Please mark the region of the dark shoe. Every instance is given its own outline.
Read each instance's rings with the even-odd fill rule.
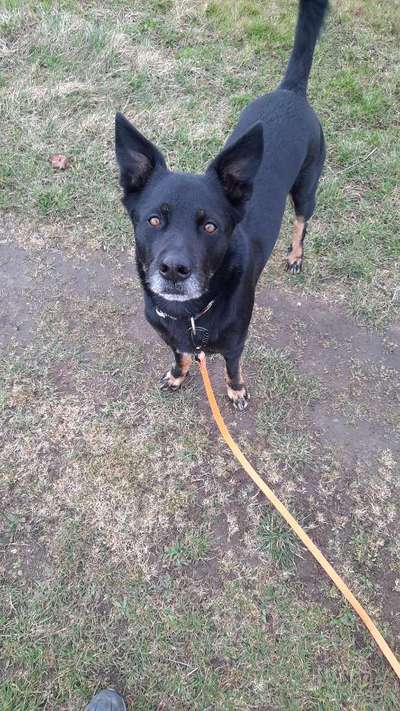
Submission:
[[[112,689],[107,689],[101,691],[95,695],[86,707],[85,711],[126,711],[126,706],[122,697]]]

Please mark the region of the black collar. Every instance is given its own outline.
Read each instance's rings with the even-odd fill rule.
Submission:
[[[174,321],[188,321],[191,340],[193,345],[194,353],[198,354],[206,347],[209,340],[209,330],[200,326],[196,326],[196,321],[208,312],[213,306],[216,299],[212,299],[199,313],[192,317],[186,316],[180,318],[167,313],[161,310],[157,307],[155,307],[155,311],[158,316],[163,319],[170,319]]]
[[[175,321],[184,320],[188,320],[191,322],[197,320],[204,315],[211,309],[214,304],[216,299],[212,299],[206,306],[206,307],[199,312],[199,313],[192,317],[185,316],[181,317],[174,316],[163,311],[157,307],[155,307],[155,311],[157,315],[161,318],[166,319],[171,319]]]

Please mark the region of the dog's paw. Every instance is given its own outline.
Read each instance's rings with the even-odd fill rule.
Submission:
[[[301,273],[303,265],[303,259],[302,257],[298,259],[297,259],[292,262],[288,257],[286,264],[286,271],[292,274],[297,274]]]
[[[245,386],[244,386],[238,390],[235,390],[228,385],[227,390],[228,397],[236,410],[242,411],[246,409],[248,405],[248,402],[250,398],[249,394]]]
[[[293,254],[293,250],[291,244],[288,249],[288,255],[286,261],[285,268],[286,272],[293,274],[297,274],[301,273],[303,265],[303,254],[296,256]]]
[[[175,392],[180,389],[183,383],[187,377],[187,374],[179,377],[174,377],[170,369],[161,379],[159,383],[160,390],[164,392]]]

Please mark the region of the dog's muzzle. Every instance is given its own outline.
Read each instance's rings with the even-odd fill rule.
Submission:
[[[147,281],[148,285],[152,292],[162,297],[167,300],[174,301],[184,301],[199,298],[203,294],[205,290],[200,283],[200,281],[196,275],[192,273],[183,279],[175,281],[166,278],[159,272],[154,272],[148,276]]]

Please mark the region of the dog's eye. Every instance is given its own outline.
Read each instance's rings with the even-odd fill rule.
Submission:
[[[214,233],[217,229],[217,227],[214,223],[210,222],[206,222],[203,227],[203,228],[206,232],[210,234]]]
[[[159,217],[155,215],[152,215],[148,220],[149,224],[154,227],[159,227],[161,223],[161,221]]]

